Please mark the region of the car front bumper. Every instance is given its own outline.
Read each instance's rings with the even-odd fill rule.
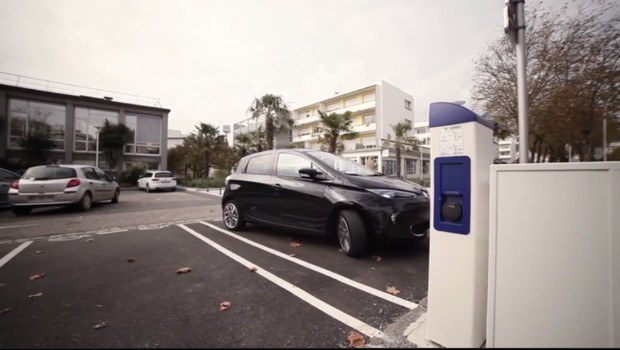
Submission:
[[[413,202],[406,202],[394,201],[393,205],[389,207],[383,207],[379,210],[370,213],[367,219],[367,224],[377,237],[400,239],[420,239],[427,236],[430,225],[430,201],[426,198],[421,198]]]

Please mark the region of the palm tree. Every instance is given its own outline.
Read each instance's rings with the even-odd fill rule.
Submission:
[[[242,157],[249,154],[261,151],[266,148],[265,139],[265,132],[260,125],[257,130],[247,132],[235,135],[235,145],[238,149],[239,153]]]
[[[417,151],[417,147],[416,142],[414,137],[408,134],[413,130],[413,126],[410,120],[405,120],[404,122],[400,122],[395,125],[390,125],[394,133],[395,137],[394,144],[395,142],[396,160],[396,173],[398,178],[402,177],[401,176],[401,151],[403,148],[403,144],[408,144],[412,145],[412,149]],[[388,134],[387,142],[388,146],[391,141],[391,136],[392,135]]]
[[[220,134],[219,127],[216,127],[210,124],[201,122],[197,127],[196,125],[198,146],[201,152],[202,160],[204,167],[204,178],[208,178],[211,165],[212,165],[212,157],[215,152],[226,143],[225,135]]]
[[[337,113],[332,113],[328,115],[322,111],[318,111],[323,127],[323,135],[320,137],[320,141],[327,147],[328,151],[333,154],[342,152],[344,149],[344,145],[340,140],[349,140],[357,137],[358,133],[352,130],[352,125],[353,121],[351,112],[347,111],[341,114]]]
[[[265,129],[267,145],[266,150],[272,150],[275,136],[277,133],[290,130],[294,123],[290,116],[290,113],[281,96],[270,94],[266,94],[260,98],[255,98],[248,110],[252,114],[252,118],[258,120],[261,116],[265,116]]]

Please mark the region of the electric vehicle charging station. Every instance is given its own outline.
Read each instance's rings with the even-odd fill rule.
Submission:
[[[444,102],[430,103],[429,122],[431,134],[431,171],[432,185],[428,306],[427,339],[446,347],[481,347],[486,337],[489,218],[489,168],[496,156],[497,148],[493,140],[494,124],[461,105]]]

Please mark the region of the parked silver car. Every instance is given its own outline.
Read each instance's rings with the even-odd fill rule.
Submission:
[[[34,207],[66,205],[75,205],[83,211],[89,210],[94,202],[109,200],[113,203],[119,202],[120,188],[116,180],[105,172],[98,168],[86,165],[49,165],[45,166],[37,166],[27,169],[21,178],[12,183],[8,193],[9,201],[12,211],[17,215],[27,215]]]

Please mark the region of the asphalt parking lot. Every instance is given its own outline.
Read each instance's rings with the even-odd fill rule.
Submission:
[[[0,245],[0,336],[0,348],[62,348],[213,347],[316,347],[320,348],[349,347],[348,337],[353,330],[363,333],[368,340],[387,337],[382,330],[415,307],[427,294],[428,242],[416,245],[381,247],[363,259],[352,259],[339,252],[336,243],[327,239],[251,226],[246,231],[235,233],[226,231],[217,215],[152,228],[147,225],[118,231],[104,230],[43,236],[36,240],[16,239]],[[186,193],[171,193],[167,201],[182,195],[187,200],[201,200],[206,209],[213,200]],[[143,192],[135,194],[136,198],[155,198]],[[176,273],[185,266],[192,270],[187,273]],[[43,273],[44,277],[30,280],[32,276]],[[221,311],[222,303],[229,303],[229,308]]]

